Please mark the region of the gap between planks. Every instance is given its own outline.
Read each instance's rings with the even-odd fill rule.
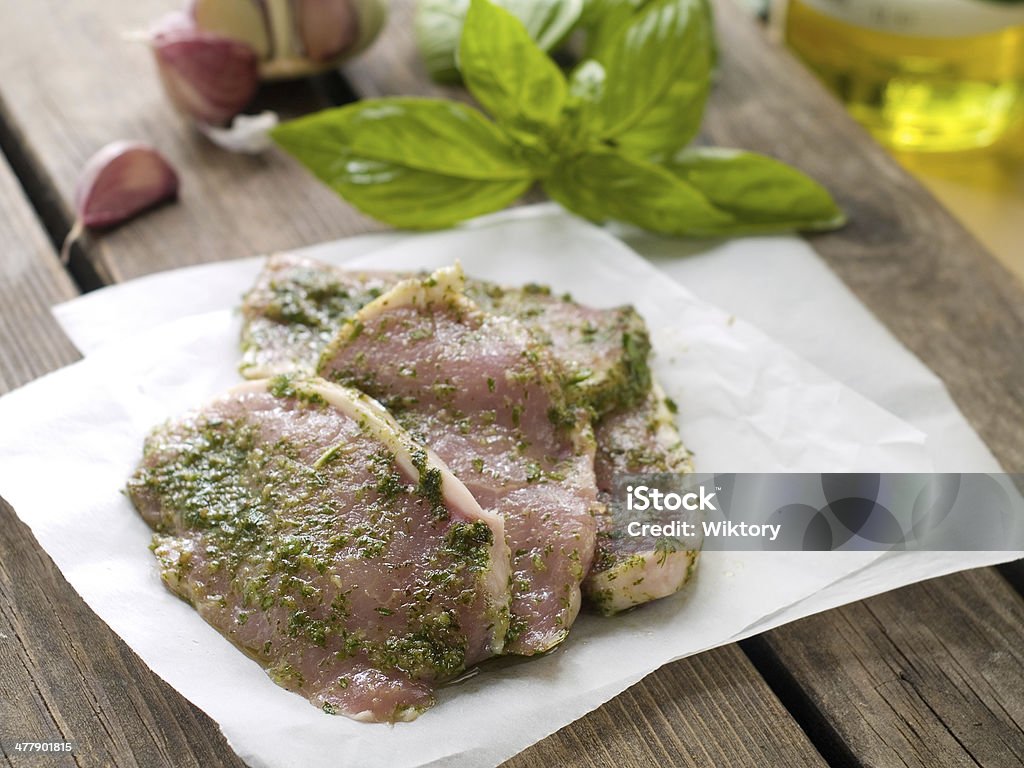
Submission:
[[[40,163],[34,160],[31,155],[32,151],[17,130],[14,121],[10,119],[0,92],[0,154],[5,160],[31,208],[35,213],[51,245],[45,257],[60,261],[58,254],[65,238],[71,227],[72,218],[51,181],[47,179]],[[68,265],[62,265],[67,271],[78,290],[83,293],[101,287],[103,283],[89,261],[82,256],[78,247],[73,249]]]
[[[864,767],[901,764],[913,768],[934,768],[966,764],[995,768],[1024,764],[1024,600],[1008,588],[994,568],[967,571],[919,583],[778,628],[742,644],[755,665],[805,729],[814,744],[833,765]]]

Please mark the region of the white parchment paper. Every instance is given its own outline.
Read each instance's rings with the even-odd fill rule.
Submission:
[[[257,263],[238,262],[154,277],[90,296],[61,313],[66,326],[92,329],[71,336],[94,351],[87,359],[0,399],[0,493],[12,504],[84,599],[157,673],[213,717],[242,758],[254,766],[487,766],[499,762],[597,706],[664,663],[792,618],[939,573],[1011,557],[1008,553],[960,553],[954,558],[918,560],[916,569],[891,568],[874,553],[705,553],[696,581],[683,593],[616,619],[581,618],[565,646],[545,658],[491,665],[474,678],[441,692],[438,705],[415,722],[394,727],[361,724],[323,714],[271,682],[264,673],[161,586],[148,545],[150,532],[120,492],[140,453],[143,436],[153,424],[192,407],[236,382],[238,318],[230,309],[258,269]],[[504,282],[543,281],[595,305],[635,303],[651,326],[657,352],[655,371],[681,407],[680,426],[701,471],[930,471],[934,466],[925,434],[823,373],[745,322],[691,294],[605,233],[564,216],[518,216],[460,231],[374,242],[372,254],[351,243],[321,249],[328,257],[343,248],[381,268],[434,267],[460,258],[468,272]],[[169,316],[211,309],[219,310],[164,323]],[[102,334],[82,317],[107,318]]]
[[[752,237],[721,241],[666,238],[619,226],[611,230],[651,264],[699,296],[753,324],[837,380],[923,431],[938,472],[999,472],[998,463],[956,407],[941,381],[885,329],[802,239],[792,236]],[[240,286],[252,282],[262,263],[261,257],[166,272],[100,290],[58,306],[54,313],[72,340],[85,355],[116,338],[181,317],[236,305]],[[496,230],[487,241],[488,261],[517,260],[524,246],[540,248],[553,228],[565,233],[563,237],[602,251],[624,251],[622,242],[550,203],[504,211],[469,223],[468,228]],[[389,232],[345,239],[304,249],[302,253],[338,264],[354,261],[374,264],[374,253],[422,235]],[[460,240],[460,231],[437,235]]]

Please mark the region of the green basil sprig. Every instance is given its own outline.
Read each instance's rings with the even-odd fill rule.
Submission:
[[[709,88],[710,32],[703,0],[605,0],[600,20],[591,29],[586,58],[567,77],[535,42],[520,19],[489,0],[470,0],[459,48],[459,67],[467,87],[492,119],[471,107],[452,101],[410,98],[372,99],[291,121],[273,130],[274,140],[357,208],[393,226],[415,229],[441,228],[508,206],[537,182],[554,201],[596,223],[615,219],[669,235],[725,235],[793,229],[824,229],[842,225],[844,217],[826,190],[804,174],[772,158],[734,150],[686,148],[698,130]]]

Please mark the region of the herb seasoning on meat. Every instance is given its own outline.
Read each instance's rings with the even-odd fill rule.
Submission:
[[[359,393],[321,381],[279,377],[271,381],[252,382],[186,418],[156,429],[147,440],[143,461],[127,487],[132,501],[155,532],[153,546],[165,583],[230,640],[263,665],[278,684],[300,692],[324,711],[374,721],[410,719],[432,703],[432,688],[502,649],[508,618],[508,556],[501,519],[481,509],[467,489],[424,448],[402,431],[379,405]]]

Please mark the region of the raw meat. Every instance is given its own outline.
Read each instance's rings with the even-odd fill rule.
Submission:
[[[655,382],[643,404],[624,408],[610,414],[601,420],[596,428],[597,444],[595,471],[601,498],[605,503],[598,517],[597,551],[594,562],[583,585],[583,590],[589,604],[603,614],[608,615],[676,593],[687,583],[696,566],[699,552],[688,548],[677,539],[664,538],[653,541],[647,537],[630,537],[626,530],[630,521],[647,522],[625,508],[620,499],[613,499],[616,475],[677,474],[693,472],[691,455],[684,447],[675,424],[674,414],[675,406]],[[666,522],[653,518],[650,522]]]
[[[564,369],[571,396],[600,415],[626,404],[642,402],[651,384],[646,361],[651,346],[644,323],[632,306],[598,310],[575,303],[567,296],[556,296],[549,288],[533,284],[517,288],[505,288],[489,282],[469,278],[464,293],[486,311],[518,319],[551,353]],[[347,270],[300,256],[281,254],[271,256],[253,288],[246,294],[242,307],[244,319],[241,372],[248,378],[257,378],[295,370],[310,372],[316,369],[317,358],[349,316],[411,274]]]
[[[510,557],[501,518],[482,507],[439,459],[401,429],[379,404],[359,392],[322,381],[280,378],[247,383],[190,416],[157,429],[146,440],[143,461],[127,486],[131,500],[155,532],[153,546],[165,585],[192,604],[205,620],[266,668],[275,681],[329,712],[369,721],[409,720],[432,704],[434,687],[502,650],[508,624]]]
[[[248,378],[262,378],[293,371],[312,372],[323,349],[335,335],[342,321],[402,279],[397,273],[341,270],[314,260],[288,254],[277,254],[269,258],[255,285],[246,293],[242,305],[243,321],[241,374]]]
[[[352,385],[380,399],[406,428],[437,452],[485,509],[501,514],[512,556],[512,605],[506,652],[530,654],[546,651],[563,641],[580,608],[580,583],[590,566],[594,552],[596,489],[594,477],[594,444],[588,413],[567,403],[560,367],[545,347],[515,318],[484,312],[465,295],[462,269],[452,266],[427,277],[405,281],[363,308],[344,327],[321,359],[320,376]]]
[[[671,414],[664,410],[664,396],[654,391],[648,364],[651,347],[644,321],[632,307],[597,309],[581,305],[538,284],[509,288],[467,277],[464,293],[484,311],[518,320],[561,369],[566,400],[589,409],[596,422],[597,462],[595,467],[602,500],[610,503],[614,472],[690,471],[688,454],[682,446]],[[255,287],[245,299],[244,372],[281,371],[296,366],[310,371],[328,342],[353,313],[409,274],[349,271],[298,256],[272,256]],[[696,553],[680,549],[671,541],[661,541],[655,549],[649,541],[627,539],[620,534],[628,522],[616,508],[599,515],[598,557],[584,585],[584,596],[602,613],[612,613],[675,592],[684,585],[696,562]]]

